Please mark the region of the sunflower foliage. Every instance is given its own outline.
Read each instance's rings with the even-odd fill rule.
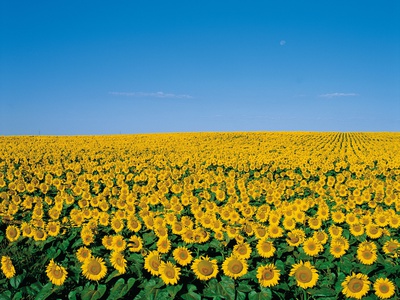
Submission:
[[[61,137],[0,137],[0,299],[7,299],[175,299],[399,299],[400,273],[400,212],[400,135],[396,133],[260,133],[193,133],[138,135]]]

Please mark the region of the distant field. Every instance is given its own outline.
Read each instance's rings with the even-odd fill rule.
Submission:
[[[348,297],[359,299],[398,299],[400,295],[400,133],[237,132],[233,133],[187,133],[64,137],[60,136],[0,137],[0,299],[193,299],[344,299]]]

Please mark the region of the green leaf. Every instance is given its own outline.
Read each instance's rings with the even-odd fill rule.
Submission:
[[[1,294],[0,295],[0,299],[3,300],[9,300],[13,299],[11,298],[12,296],[11,291],[7,290],[9,291],[6,291]]]
[[[20,274],[11,278],[10,280],[10,284],[14,289],[18,289],[18,287],[19,287],[21,283],[24,279],[26,275],[26,273],[21,273],[23,274]]]
[[[235,300],[235,283],[233,279],[229,277],[225,276],[222,276],[221,279],[220,283],[219,281],[220,291],[220,295],[225,297],[227,299]]]
[[[341,285],[344,280],[345,280],[346,276],[344,273],[340,272],[337,277],[337,281],[335,285],[335,290],[338,295],[342,290],[342,285]]]
[[[306,291],[311,295],[315,297],[322,297],[335,296],[336,294],[335,290],[328,288],[315,289],[317,288],[313,289],[310,289]]]
[[[143,287],[146,294],[147,295],[152,297],[152,298],[156,296],[160,287],[164,285],[164,282],[160,279],[156,280],[152,278],[148,281],[144,281],[139,287]]]
[[[245,293],[248,293],[254,289],[249,285],[247,281],[243,281],[238,284],[237,291]]]
[[[266,288],[262,288],[261,290],[262,291],[258,293],[254,291],[250,292],[248,296],[249,296],[249,300],[267,300],[272,299],[272,293],[270,289]]]
[[[40,300],[47,299],[53,292],[53,284],[50,282],[43,286],[39,293],[35,296],[35,300]]]
[[[125,286],[125,280],[122,278],[121,278],[117,280],[114,285],[110,290],[110,294],[108,298],[106,299],[119,299],[123,297],[127,292],[127,290],[123,291],[123,289]]]
[[[105,281],[105,283],[107,283],[114,278],[119,276],[121,275],[118,270],[114,270],[107,278]]]
[[[97,290],[96,290],[94,285],[93,284],[89,284],[89,285],[85,287],[81,294],[82,300],[96,300],[101,298],[105,292],[106,290],[106,286],[104,285],[99,285],[99,289]]]
[[[23,298],[23,296],[21,292],[17,292],[13,297],[12,300],[19,300]]]
[[[171,297],[173,300],[181,289],[182,289],[183,285],[181,284],[179,285],[175,285],[171,286],[173,285],[167,287],[166,289],[168,293]]]
[[[82,285],[81,287],[80,285],[78,288],[72,291],[68,294],[68,299],[71,300],[77,300],[77,295],[80,295],[83,289]]]
[[[180,297],[184,300],[201,300],[201,296],[195,292],[197,289],[196,285],[190,284],[188,286],[187,284],[188,293],[185,294]]]
[[[36,296],[41,290],[43,286],[42,285],[40,282],[36,282],[27,287],[27,293],[31,296]]]
[[[237,291],[237,297],[234,299],[239,300],[244,300],[248,299],[246,297],[246,293],[239,291]]]
[[[277,268],[278,269],[281,271],[281,274],[284,273],[285,265],[282,260],[277,260],[275,263],[275,265]]]

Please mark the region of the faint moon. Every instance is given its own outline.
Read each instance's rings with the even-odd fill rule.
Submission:
[[[285,40],[281,40],[280,43],[281,46],[283,46],[287,43],[286,42]]]

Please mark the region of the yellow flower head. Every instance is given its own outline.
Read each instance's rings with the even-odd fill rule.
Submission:
[[[361,273],[352,273],[352,275],[347,276],[342,284],[342,293],[347,297],[352,297],[357,299],[361,299],[363,296],[367,294],[370,288],[370,281],[368,280],[368,276]]]
[[[195,274],[198,279],[203,280],[208,280],[217,276],[218,270],[217,261],[206,256],[207,257],[201,257],[194,260],[192,265],[191,268]]]
[[[247,263],[244,259],[237,257],[233,255],[227,258],[226,258],[222,265],[222,269],[225,275],[226,275],[235,279],[244,275],[247,273],[248,266]]]
[[[107,268],[103,259],[101,258],[95,257],[91,257],[86,259],[83,263],[81,267],[84,277],[90,280],[98,281],[105,277],[107,273]]]
[[[55,263],[53,259],[52,258],[46,269],[46,274],[51,282],[56,285],[61,285],[63,284],[67,277],[67,272],[65,268],[56,263]]]
[[[177,284],[179,279],[180,273],[180,268],[175,266],[170,262],[161,262],[160,266],[159,267],[159,274],[164,283],[168,285],[170,284],[172,285]]]
[[[112,251],[110,256],[110,260],[111,264],[119,273],[120,274],[125,274],[126,272],[126,268],[127,262],[124,256],[121,252]]]
[[[12,278],[15,274],[16,272],[13,264],[10,257],[8,256],[2,256],[1,261],[1,269],[3,273],[8,279]]]
[[[289,276],[294,276],[297,282],[297,285],[305,289],[308,288],[314,287],[317,283],[319,276],[317,271],[314,266],[312,266],[310,262],[307,261],[303,263],[301,260],[299,264],[294,264],[290,272]]]
[[[375,293],[380,299],[386,299],[390,298],[394,295],[395,291],[395,286],[393,282],[386,278],[380,278],[376,280],[373,286]]]
[[[192,260],[193,256],[192,258],[191,252],[186,248],[184,247],[179,247],[173,250],[173,256],[177,263],[183,266],[185,266],[189,264]]]
[[[276,268],[274,264],[266,264],[268,265],[258,267],[257,272],[257,278],[260,283],[260,285],[264,287],[268,287],[273,286],[278,284],[280,277],[280,271]]]

